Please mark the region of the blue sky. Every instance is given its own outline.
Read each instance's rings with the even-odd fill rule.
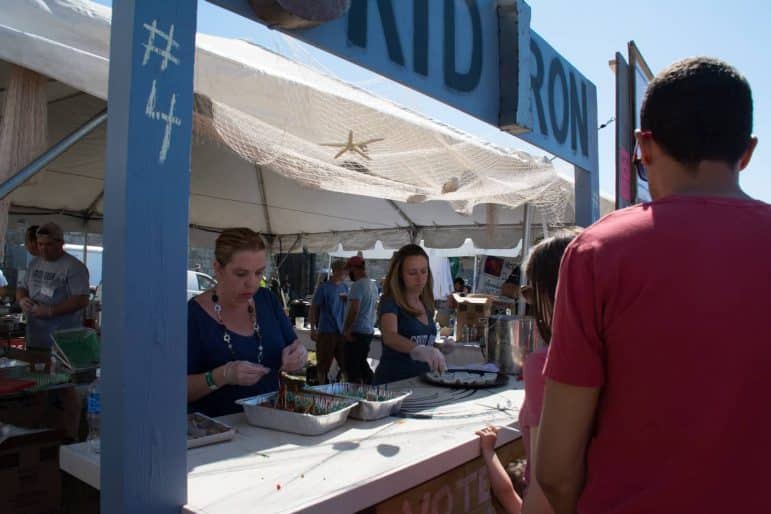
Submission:
[[[771,67],[769,57],[771,47],[771,2],[756,0],[736,0],[729,2],[714,0],[649,0],[645,2],[620,2],[609,0],[591,0],[579,3],[568,0],[529,1],[532,11],[531,27],[597,86],[599,124],[615,115],[615,83],[608,63],[617,50],[626,56],[627,41],[634,39],[654,73],[677,59],[694,55],[708,55],[723,59],[735,66],[747,77],[753,89],[755,105],[755,134],[761,139],[753,160],[741,176],[742,187],[752,196],[771,203],[771,90]],[[502,146],[526,149],[538,154],[544,153],[521,141],[473,118],[341,60],[300,43],[288,44],[283,36],[203,1],[198,1],[198,31],[223,36],[247,39],[305,62],[320,66],[342,78],[406,106]],[[600,190],[612,197],[615,189],[615,133],[613,124],[599,132]],[[565,163],[557,163],[559,168],[571,170]],[[98,0],[109,6],[110,0]]]

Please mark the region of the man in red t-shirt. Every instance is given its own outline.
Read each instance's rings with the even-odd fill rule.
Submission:
[[[758,140],[752,136],[752,98],[749,84],[735,69],[717,60],[696,57],[673,64],[654,79],[645,94],[637,140],[639,150],[638,174],[647,177],[654,201],[611,213],[583,232],[569,247],[562,261],[555,307],[552,340],[544,372],[547,379],[537,452],[537,480],[558,514],[734,513],[739,514],[770,512],[767,480],[771,446],[771,205],[751,199],[739,188],[738,173],[747,166]]]

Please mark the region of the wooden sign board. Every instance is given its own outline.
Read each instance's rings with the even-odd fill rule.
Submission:
[[[496,509],[490,488],[486,465],[482,457],[479,457],[405,492],[391,498],[361,513],[372,514],[491,514],[504,511]],[[504,465],[513,460],[524,456],[524,448],[521,437],[497,449],[497,454]]]

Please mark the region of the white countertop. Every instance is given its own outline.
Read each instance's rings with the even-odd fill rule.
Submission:
[[[434,387],[414,379],[389,385],[389,389],[413,389],[413,395],[405,404],[405,408],[424,417],[419,419],[391,417],[372,422],[350,420],[341,428],[320,436],[304,436],[258,428],[247,424],[243,413],[219,418],[237,429],[233,441],[188,450],[188,502],[183,512],[195,514],[312,512],[316,514],[353,512],[378,503],[473,459],[479,455],[478,439],[473,432],[487,424],[510,425],[515,422],[524,396],[521,383],[511,379],[505,388],[476,390],[451,389]],[[82,443],[61,447],[60,464],[62,470],[99,489],[99,458]],[[498,444],[504,444],[518,437],[516,430],[501,431]]]

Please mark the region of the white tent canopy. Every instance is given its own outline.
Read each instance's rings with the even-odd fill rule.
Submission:
[[[435,255],[442,257],[470,257],[486,255],[514,258],[519,257],[521,252],[521,241],[516,247],[509,249],[487,249],[475,247],[472,239],[466,239],[462,245],[456,248],[433,248],[432,251]],[[366,260],[388,260],[398,248],[385,248],[379,240],[373,248],[364,250],[343,250],[342,245],[328,254],[334,258],[349,258],[355,255],[360,255]],[[421,241],[421,245],[425,247],[425,243]]]
[[[199,34],[197,40],[195,81],[197,116],[192,155],[190,206],[191,240],[208,245],[218,229],[230,226],[247,226],[272,237],[275,251],[330,251],[342,244],[346,249],[369,249],[379,240],[387,247],[398,247],[415,237],[429,247],[458,248],[470,237],[478,248],[513,248],[521,240],[524,202],[536,206],[535,227],[544,219],[552,226],[571,225],[574,219],[573,186],[542,159],[488,145],[477,139],[249,43]],[[49,76],[49,143],[55,142],[106,107],[110,24],[110,9],[84,0],[4,0],[0,28],[0,85],[5,84],[10,64],[16,64]],[[22,222],[56,213],[66,229],[100,232],[104,168],[105,129],[102,125],[12,194],[12,219]],[[363,148],[365,156],[349,151],[343,163],[334,157],[338,150],[323,144],[346,141],[352,131],[354,140],[382,139]],[[495,204],[495,230],[486,229],[489,208],[482,204]]]

